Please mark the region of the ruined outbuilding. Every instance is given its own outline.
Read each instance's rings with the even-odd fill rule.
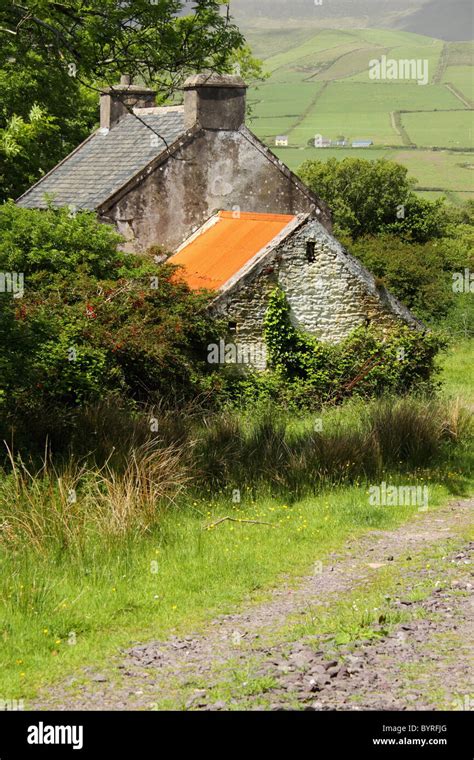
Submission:
[[[180,267],[179,274],[193,290],[202,288],[215,292],[213,307],[216,313],[225,318],[245,356],[258,357],[252,363],[264,365],[264,356],[259,348],[264,339],[264,321],[269,296],[276,286],[284,291],[295,326],[323,341],[338,342],[345,338],[357,327],[373,324],[386,333],[401,323],[416,329],[421,325],[407,308],[382,287],[355,257],[351,256],[312,214],[275,215],[221,211],[209,220],[169,259],[170,263]]]

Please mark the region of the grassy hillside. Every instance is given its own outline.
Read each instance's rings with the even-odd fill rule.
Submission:
[[[252,110],[251,129],[269,145],[273,147],[276,135],[288,135],[289,148],[277,148],[276,153],[294,170],[307,158],[324,160],[331,155],[342,158],[349,154],[346,149],[315,149],[312,144],[316,135],[333,140],[343,135],[349,141],[360,139],[372,140],[375,146],[368,151],[357,150],[357,155],[366,158],[391,157],[406,165],[419,182],[420,192],[435,194],[448,193],[454,203],[473,194],[472,120],[473,86],[473,42],[448,42],[402,31],[371,29],[336,29],[295,28],[291,26],[287,29],[263,28],[247,33],[250,44],[263,59],[268,79],[249,93]],[[428,85],[419,85],[416,81],[403,79],[374,81],[369,78],[369,62],[384,55],[395,60],[415,59],[427,63]]]

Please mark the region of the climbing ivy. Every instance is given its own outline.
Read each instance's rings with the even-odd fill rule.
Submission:
[[[285,386],[285,395],[293,393],[303,400],[307,393],[314,401],[339,400],[349,395],[373,396],[388,392],[401,393],[415,389],[433,389],[435,385],[433,379],[437,371],[436,356],[443,344],[442,338],[433,333],[424,333],[401,326],[393,330],[390,335],[382,334],[376,327],[356,328],[346,339],[335,345],[323,342],[297,329],[291,322],[289,305],[285,295],[279,287],[270,294],[264,322],[264,334],[270,365],[269,371],[279,377]]]
[[[289,304],[284,293],[280,288],[276,288],[270,295],[267,310],[264,321],[264,336],[271,365],[275,370],[280,372],[289,380],[310,379],[313,386],[322,392],[331,385],[331,376],[334,371],[334,347],[296,329],[291,321]]]

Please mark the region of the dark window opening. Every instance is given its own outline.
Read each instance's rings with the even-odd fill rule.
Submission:
[[[307,241],[306,244],[306,257],[307,261],[311,263],[315,261],[315,245],[316,245],[314,241]]]
[[[228,328],[230,333],[236,333],[237,331],[237,322],[233,321],[230,321],[228,324]]]

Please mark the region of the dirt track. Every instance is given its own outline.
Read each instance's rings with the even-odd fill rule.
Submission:
[[[242,611],[213,620],[204,632],[166,641],[138,644],[112,661],[106,671],[99,673],[90,668],[43,694],[29,705],[32,709],[110,709],[114,710],[176,708],[199,710],[220,709],[474,709],[473,575],[472,552],[474,545],[467,537],[474,510],[474,499],[455,502],[442,509],[422,514],[394,531],[373,531],[356,541],[350,541],[341,553],[334,554],[296,587],[280,586],[265,603],[250,604]],[[314,635],[291,637],[291,628],[298,619],[317,618],[319,608],[329,609],[356,588],[363,589],[380,569],[389,565],[397,574],[397,592],[389,602],[390,611],[403,613],[403,622],[387,626],[381,618],[374,639],[356,639],[337,647],[332,636]],[[412,595],[424,580],[428,592],[420,600]]]

